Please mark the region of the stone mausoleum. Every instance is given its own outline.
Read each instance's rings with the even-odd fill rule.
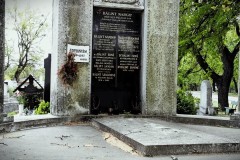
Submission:
[[[176,115],[176,109],[177,69],[178,43],[179,0],[60,0],[54,0],[53,5],[53,46],[51,70],[51,114],[56,115],[99,114],[104,113],[130,113],[148,115]],[[78,70],[77,77],[71,87],[64,85],[59,78],[58,71],[66,61],[68,52],[74,52]]]

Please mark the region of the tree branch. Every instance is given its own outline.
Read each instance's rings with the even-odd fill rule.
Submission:
[[[196,54],[194,54],[198,63],[201,67],[206,73],[210,73],[210,77],[213,79],[219,79],[220,77],[217,73],[213,71],[206,61],[202,56],[200,53],[200,50],[195,47],[193,43],[193,52]]]

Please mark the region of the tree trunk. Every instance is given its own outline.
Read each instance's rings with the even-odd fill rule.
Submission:
[[[218,92],[218,103],[222,109],[223,110],[225,110],[225,107],[229,107],[228,99],[228,95],[231,81],[233,76],[234,66],[234,59],[236,55],[231,54],[227,48],[225,47],[222,52],[222,57],[221,57],[223,64],[223,69],[224,71],[222,76],[217,80]]]
[[[4,91],[4,85],[3,87],[4,81],[4,59],[5,55],[4,57],[5,45],[5,0],[1,0],[0,3],[0,124],[2,120],[3,107]]]
[[[21,68],[17,68],[16,73],[15,71],[14,77],[17,83],[20,81],[20,74],[21,74],[23,70]]]
[[[228,98],[228,94],[229,88],[227,84],[222,82],[224,81],[222,80],[219,82],[218,83],[218,104],[222,110],[225,110],[225,107],[229,107]]]

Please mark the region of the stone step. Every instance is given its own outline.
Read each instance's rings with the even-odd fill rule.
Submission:
[[[228,138],[227,132],[238,132],[236,135],[240,134],[239,130],[228,128],[226,128],[226,134],[224,131],[221,136],[214,134],[216,131],[214,130],[219,130],[219,133],[222,132],[222,128],[218,127],[214,127],[206,126],[204,127],[210,127],[209,132],[212,131],[210,134],[208,131],[201,131],[198,126],[194,129],[193,125],[189,125],[183,124],[166,122],[158,119],[140,118],[104,118],[102,119],[95,119],[92,121],[92,125],[97,128],[105,132],[108,132],[127,144],[128,144],[143,155],[146,156],[169,155],[201,153],[219,153],[240,152],[240,136]]]

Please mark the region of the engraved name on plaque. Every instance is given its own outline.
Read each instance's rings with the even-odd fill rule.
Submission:
[[[107,104],[107,97],[112,99],[116,99],[115,101],[120,101],[118,99],[120,92],[127,95],[132,96],[138,96],[139,88],[139,81],[141,53],[141,12],[137,11],[129,11],[116,9],[98,8],[94,8],[93,39],[92,69],[92,93],[101,99],[105,99],[105,104],[101,104],[104,112],[106,109],[107,105],[111,105],[112,101]],[[130,104],[123,104],[119,102],[121,107],[121,105],[130,106],[132,102],[127,102]],[[120,99],[125,101],[126,97],[120,97]],[[127,107],[123,110],[129,110]],[[106,95],[110,93],[112,95]]]

